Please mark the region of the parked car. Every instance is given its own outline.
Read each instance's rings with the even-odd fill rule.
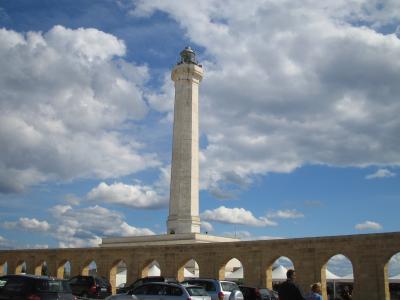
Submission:
[[[0,300],[25,300],[27,299],[32,300],[76,300],[76,297],[72,293],[67,281],[46,277],[30,275],[8,275],[0,277]]]
[[[166,278],[162,276],[147,276],[149,277],[145,277],[138,279],[132,283],[128,285],[125,285],[122,287],[117,288],[116,293],[118,294],[122,293],[126,293],[131,290],[132,290],[141,285],[145,283],[152,282],[160,282],[179,283],[173,278]]]
[[[227,281],[222,281],[214,279],[209,279],[197,278],[183,281],[182,284],[187,284],[201,286],[204,288],[211,297],[212,300],[243,300],[243,295],[240,291],[239,287],[235,282]],[[231,292],[236,291],[235,294]]]
[[[106,298],[106,300],[172,300],[211,300],[211,298],[202,286],[193,286],[189,285],[185,286],[176,283],[154,282],[148,282],[150,283],[145,283],[139,286],[125,294],[119,294]]]
[[[105,278],[96,276],[88,276],[81,275],[73,277],[69,280],[69,284],[74,295],[85,298],[99,299],[103,299],[108,296],[112,294],[111,285]]]
[[[254,287],[244,286],[239,286],[239,287],[243,294],[244,298],[244,300],[278,300],[278,295],[275,291],[265,288],[258,288]]]

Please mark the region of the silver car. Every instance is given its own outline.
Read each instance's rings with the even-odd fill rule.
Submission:
[[[183,285],[187,284],[191,285],[202,286],[207,292],[211,297],[212,300],[242,300],[244,299],[243,295],[238,286],[235,282],[212,279],[200,278],[190,279],[182,282]]]
[[[211,300],[211,298],[208,294],[203,287],[199,286],[188,285],[184,286],[179,284],[171,283],[155,282],[144,284],[132,290],[125,294],[120,294],[108,297],[107,300],[174,300]]]

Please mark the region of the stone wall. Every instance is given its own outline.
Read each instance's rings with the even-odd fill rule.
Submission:
[[[387,265],[391,257],[400,251],[400,233],[391,233],[309,238],[218,243],[157,246],[139,246],[112,248],[49,249],[31,250],[6,250],[0,251],[0,267],[7,262],[9,274],[21,272],[21,263],[26,262],[27,268],[27,273],[39,274],[41,264],[46,261],[49,275],[63,277],[63,266],[66,261],[71,262],[71,276],[87,273],[90,262],[95,260],[99,275],[109,278],[115,292],[116,265],[122,260],[127,264],[127,282],[131,283],[136,279],[146,275],[146,266],[154,260],[158,261],[163,276],[182,279],[183,267],[190,259],[194,259],[199,265],[200,277],[224,279],[224,266],[230,259],[235,258],[239,259],[243,266],[245,284],[260,287],[264,286],[271,287],[271,267],[277,258],[285,256],[291,259],[296,270],[298,283],[304,291],[308,291],[311,283],[318,282],[325,283],[325,272],[326,264],[331,257],[338,254],[342,254],[349,258],[353,266],[354,278],[353,300],[389,300]],[[323,284],[324,299],[326,299],[326,285]]]

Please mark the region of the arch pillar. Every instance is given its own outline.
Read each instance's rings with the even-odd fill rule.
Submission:
[[[143,265],[146,263],[144,262],[139,263],[139,262],[135,260],[133,261],[128,261],[126,262],[127,266],[127,284],[131,284],[132,283],[138,279],[142,277],[141,274],[142,271],[139,265]]]
[[[368,249],[361,249],[358,252],[357,260],[353,262],[354,285],[353,296],[353,300],[363,300],[365,299],[374,300],[391,299],[388,297],[386,297],[385,282],[384,265],[378,262],[374,254],[368,253]]]
[[[203,254],[196,256],[196,260],[199,266],[199,276],[205,278],[218,278],[218,274],[219,270],[216,266],[217,265],[215,261],[215,253],[209,253],[209,255]]]
[[[303,294],[306,295],[310,290],[310,285],[320,280],[321,276],[320,267],[316,265],[315,256],[315,248],[309,248],[307,249],[299,249],[296,255],[292,255],[291,258],[295,268],[296,274],[296,281],[300,288]]]
[[[262,265],[262,256],[260,252],[261,251],[251,251],[246,254],[246,256],[240,258],[240,261],[242,265],[243,269],[243,276],[244,284],[246,285],[260,287],[264,286],[263,283],[262,273],[264,273],[261,271]]]
[[[160,265],[161,273],[161,275],[167,278],[177,278],[177,270],[178,268],[175,257],[175,254],[169,253],[165,254],[164,255],[164,256],[158,260],[157,260]]]

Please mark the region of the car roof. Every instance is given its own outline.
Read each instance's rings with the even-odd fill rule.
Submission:
[[[153,284],[160,285],[173,286],[182,287],[182,285],[178,283],[166,282],[147,282],[137,287],[141,287],[147,285],[155,285]]]
[[[37,275],[29,274],[10,274],[8,275],[0,276],[0,278],[24,278],[35,279],[52,280],[63,280],[57,278],[46,276]]]
[[[210,278],[192,278],[190,279],[185,280],[182,282],[195,281],[210,281],[208,282],[214,281],[214,282],[218,281],[218,280]]]

